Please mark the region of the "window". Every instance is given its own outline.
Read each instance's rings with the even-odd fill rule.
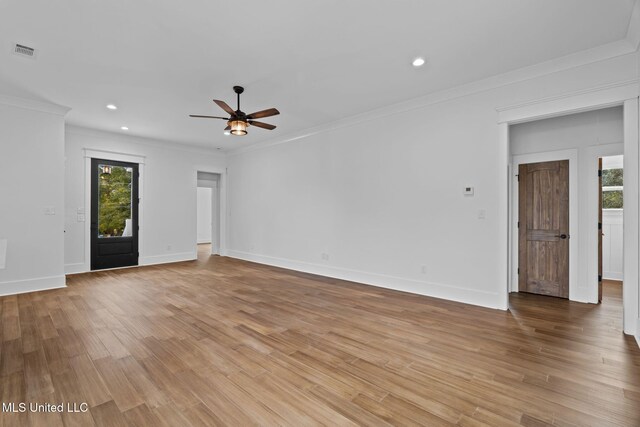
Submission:
[[[602,171],[602,196],[603,209],[623,209],[623,168],[617,169],[608,169]]]

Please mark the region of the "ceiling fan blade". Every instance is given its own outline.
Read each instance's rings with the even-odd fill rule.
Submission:
[[[268,117],[273,116],[280,114],[280,112],[275,108],[271,108],[264,110],[260,111],[247,115],[248,120],[249,119],[255,119]]]
[[[198,118],[211,118],[218,119],[229,120],[229,118],[215,116],[199,115],[189,115],[189,117]]]
[[[224,131],[229,131],[232,129],[230,128],[232,127],[228,126],[226,127],[225,127]]]
[[[226,103],[223,101],[214,99],[213,101],[220,107],[232,116],[236,115],[235,114],[235,111]]]
[[[276,128],[276,126],[269,124],[257,121],[249,120],[248,122],[250,125],[258,127],[269,130],[272,130]]]

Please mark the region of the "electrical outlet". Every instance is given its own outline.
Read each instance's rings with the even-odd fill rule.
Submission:
[[[167,245],[167,251],[170,251],[172,249],[172,245]]]
[[[329,254],[327,253],[322,253],[321,258],[323,259],[321,260],[328,261],[329,259]]]
[[[427,272],[427,267],[426,265],[422,265],[421,268],[421,272],[422,274],[426,274]]]

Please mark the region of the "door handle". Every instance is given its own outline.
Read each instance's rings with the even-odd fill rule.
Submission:
[[[557,235],[553,236],[564,240],[565,239],[569,238],[569,235],[565,234],[559,234],[561,235]]]

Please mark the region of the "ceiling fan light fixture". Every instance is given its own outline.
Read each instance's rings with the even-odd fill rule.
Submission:
[[[237,136],[243,136],[247,134],[247,130],[246,130],[248,125],[246,121],[240,120],[232,120],[228,122],[228,124],[231,128],[230,133]]]

